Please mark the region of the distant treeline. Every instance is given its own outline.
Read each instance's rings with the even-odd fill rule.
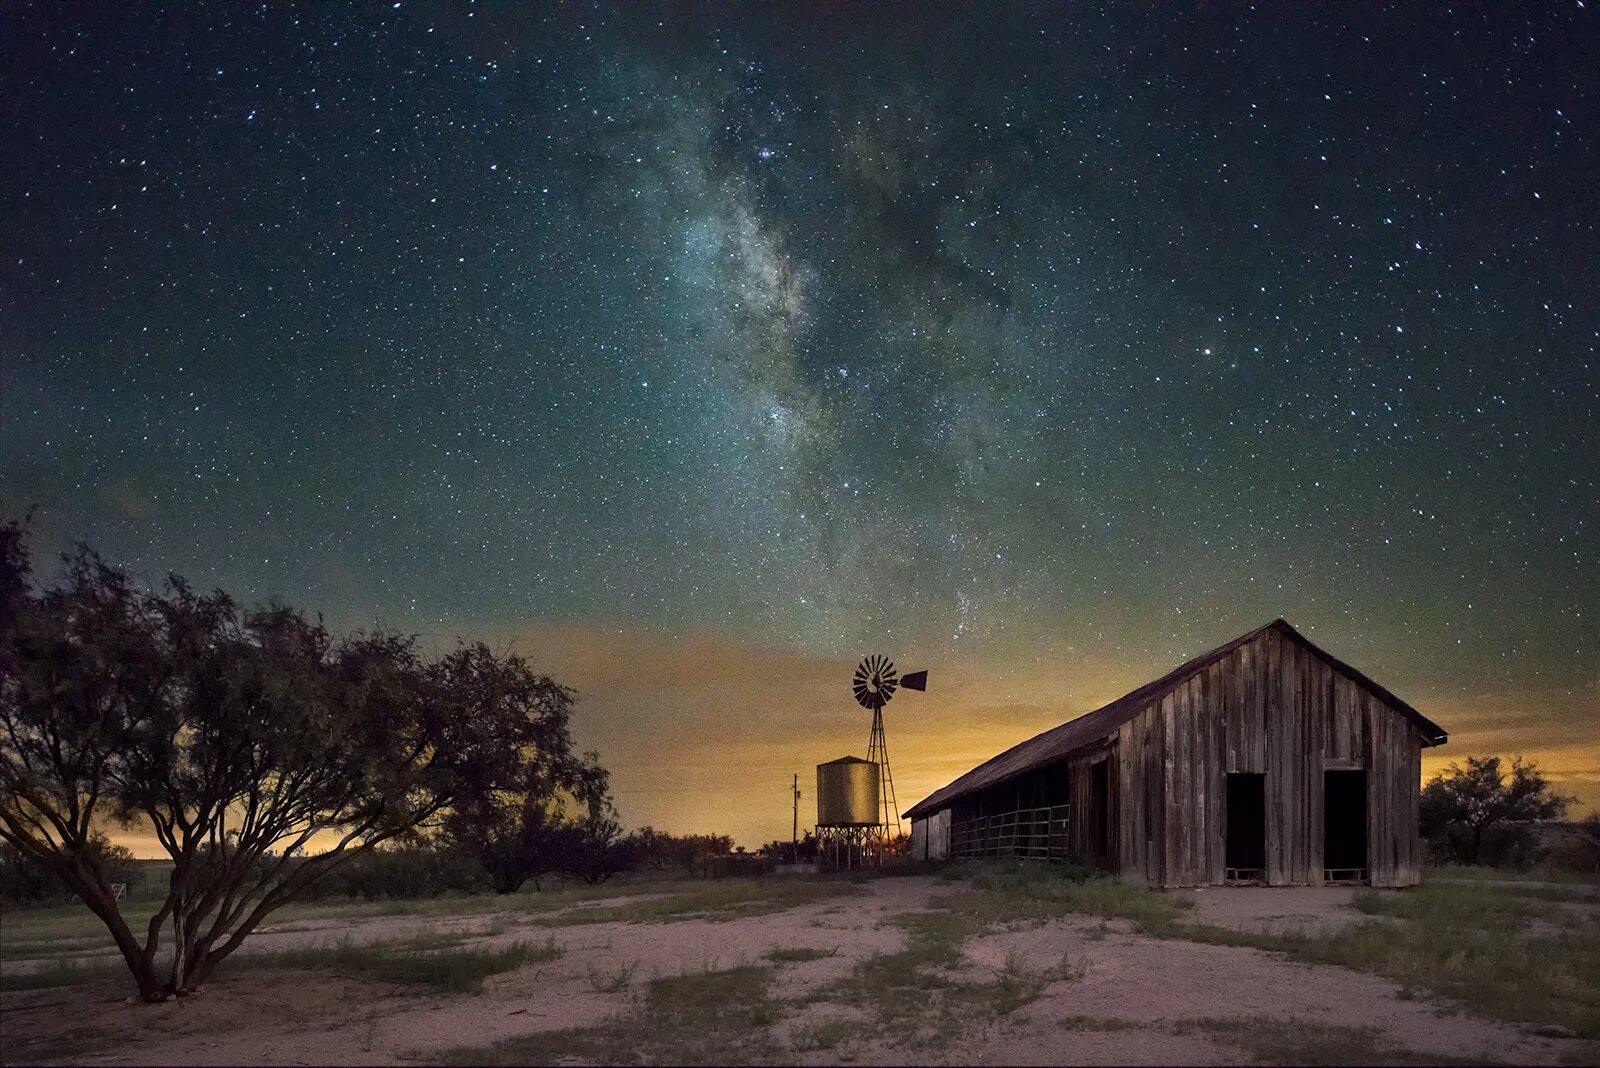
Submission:
[[[313,901],[421,899],[449,893],[489,893],[498,891],[492,876],[478,858],[448,842],[436,841],[424,844],[386,847],[358,855],[309,886],[300,899]],[[549,881],[598,883],[627,872],[643,875],[691,875],[699,873],[707,860],[732,853],[732,838],[724,835],[673,835],[647,827],[599,845],[575,835],[566,843],[576,847],[569,853],[550,852],[550,862],[531,883],[541,890]],[[0,842],[0,906],[18,908],[66,905],[77,900],[75,893],[49,867]],[[108,882],[123,885],[128,896],[150,891],[170,874],[170,865],[137,861],[127,848],[102,841],[97,845]]]

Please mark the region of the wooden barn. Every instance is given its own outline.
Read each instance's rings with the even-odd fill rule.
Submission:
[[[913,855],[919,859],[1009,856],[1086,861],[1155,886],[1176,887],[1237,882],[1296,885],[1348,882],[1390,887],[1417,884],[1421,859],[1418,825],[1421,749],[1445,743],[1446,732],[1394,694],[1318,647],[1280,619],[1211,651],[1093,712],[1032,737],[978,766],[911,808]]]

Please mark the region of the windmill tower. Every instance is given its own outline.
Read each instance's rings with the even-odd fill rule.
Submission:
[[[867,761],[879,767],[879,836],[886,840],[891,839],[890,826],[892,821],[894,838],[901,834],[901,825],[888,756],[882,711],[883,707],[900,687],[921,691],[926,691],[927,671],[919,671],[899,676],[892,662],[880,655],[869,655],[860,662],[852,677],[852,690],[858,703],[873,713]]]

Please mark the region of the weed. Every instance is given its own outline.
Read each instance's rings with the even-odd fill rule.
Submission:
[[[613,971],[605,971],[591,968],[588,973],[588,979],[592,989],[601,993],[616,993],[628,988],[632,983],[639,967],[638,961],[634,961],[623,965]]]
[[[835,1048],[852,1034],[856,1027],[849,1021],[840,1019],[828,1019],[800,1025],[791,1030],[790,1043],[793,1049],[800,1052],[830,1050]]]
[[[1007,1015],[1039,998],[1049,980],[1041,974],[1029,971],[1021,954],[1013,950],[1008,954],[1004,965],[993,988],[993,1007],[998,1014]]]

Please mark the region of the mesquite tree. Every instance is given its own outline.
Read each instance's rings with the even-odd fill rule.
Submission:
[[[1454,763],[1426,784],[1420,798],[1421,835],[1439,845],[1458,863],[1477,864],[1483,860],[1486,837],[1497,828],[1518,827],[1531,821],[1563,819],[1571,799],[1555,792],[1535,763],[1514,756],[1507,776],[1499,756],[1468,757],[1465,769]]]
[[[547,748],[551,758],[529,768],[526,780],[514,789],[475,790],[458,798],[443,820],[439,840],[481,865],[497,893],[506,894],[518,890],[530,879],[536,882],[550,872],[567,870],[574,814],[599,810],[608,804],[608,775],[592,752],[579,759],[570,759],[563,752]],[[564,700],[567,692],[559,689],[551,700]]]
[[[460,797],[526,785],[530,771],[571,759],[567,722],[571,695],[521,660],[471,644],[433,661],[423,657],[410,639],[382,633],[339,639],[297,610],[280,607],[244,611],[225,593],[200,594],[175,577],[161,591],[146,591],[84,549],[71,556],[54,586],[34,582],[20,524],[0,522],[0,839],[49,867],[104,921],[146,1001],[193,991],[270,914],[348,858],[431,825]],[[118,908],[94,842],[112,821],[149,827],[174,863],[166,898],[138,932]],[[156,958],[170,930],[171,966],[163,979]]]

